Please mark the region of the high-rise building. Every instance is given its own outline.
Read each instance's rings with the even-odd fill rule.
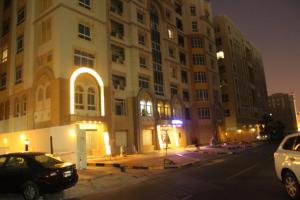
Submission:
[[[225,141],[240,140],[249,140],[254,139],[259,131],[258,124],[262,117],[267,111],[267,94],[266,83],[262,59],[261,53],[259,51],[253,44],[248,41],[236,25],[226,16],[216,16],[214,19],[216,36],[217,56],[219,68],[222,97],[222,99],[224,110],[224,123],[225,131],[221,139]]]
[[[190,133],[199,138],[199,143],[208,143],[209,138],[216,132],[215,124],[220,123],[215,116],[220,97],[218,89],[218,70],[215,55],[214,33],[209,2],[205,0],[198,1],[164,0],[103,0],[99,1],[75,0],[70,1],[60,0],[3,0],[0,4],[1,33],[0,40],[0,152],[23,151],[25,143],[29,145],[29,150],[53,152],[68,160],[75,162],[85,168],[87,159],[119,153],[122,148],[126,153],[145,152],[162,149],[167,145],[172,148],[183,147],[190,142]]]
[[[297,132],[298,129],[297,124],[297,113],[295,103],[295,98],[293,94],[276,93],[271,95],[268,98],[269,111],[274,121],[278,121],[282,123],[283,124],[285,129],[284,130],[286,134],[291,133]]]

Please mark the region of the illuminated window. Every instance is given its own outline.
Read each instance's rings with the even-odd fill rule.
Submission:
[[[78,50],[74,50],[74,65],[76,66],[80,66],[93,68],[94,66],[94,64],[95,56],[89,53],[82,51]]]
[[[147,115],[150,116],[154,115],[153,114],[152,109],[153,111],[153,106],[151,101],[147,101],[146,106]]]
[[[140,108],[141,116],[153,116],[153,106],[151,101],[147,101],[147,103],[145,100],[141,100],[140,103]]]
[[[1,60],[2,63],[6,62],[8,59],[8,48],[4,48],[2,51],[2,55]]]
[[[175,37],[174,31],[172,29],[168,29],[168,38],[170,39],[174,39]]]
[[[96,110],[95,97],[95,93],[96,93],[94,89],[92,88],[88,88],[88,94],[87,98],[88,106],[88,110]]]
[[[157,104],[157,108],[158,114],[160,118],[164,117],[164,106],[162,102],[160,102]]]
[[[84,109],[84,104],[83,99],[84,91],[82,87],[80,86],[76,86],[75,93],[75,108],[78,109]]]
[[[165,104],[164,106],[164,110],[165,116],[170,117],[171,116],[171,112],[170,105],[169,104]]]
[[[223,51],[219,51],[218,53],[217,51],[217,59],[224,59],[224,52]]]
[[[141,100],[140,103],[140,108],[141,116],[147,116],[146,107],[146,102],[143,100]]]

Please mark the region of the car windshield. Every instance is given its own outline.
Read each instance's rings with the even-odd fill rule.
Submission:
[[[38,162],[43,166],[45,167],[49,167],[57,164],[64,163],[59,159],[50,154],[45,154],[43,155],[38,155],[34,156],[34,159]]]

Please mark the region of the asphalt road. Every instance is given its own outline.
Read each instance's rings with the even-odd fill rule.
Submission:
[[[278,145],[272,144],[268,144],[237,154],[218,158],[212,161],[199,164],[191,167],[169,171],[165,173],[157,175],[141,183],[105,193],[94,194],[80,198],[86,200],[154,200],[234,200],[281,200],[288,199],[281,184],[277,179],[275,175],[273,160],[273,153]]]

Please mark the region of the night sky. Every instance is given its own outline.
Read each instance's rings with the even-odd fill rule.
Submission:
[[[289,93],[293,92],[296,94],[297,106],[297,110],[300,110],[300,0],[212,0],[213,15],[220,15],[225,14],[237,25],[244,34],[244,36],[262,51],[263,58],[268,90],[268,94],[279,92],[284,93]]]

